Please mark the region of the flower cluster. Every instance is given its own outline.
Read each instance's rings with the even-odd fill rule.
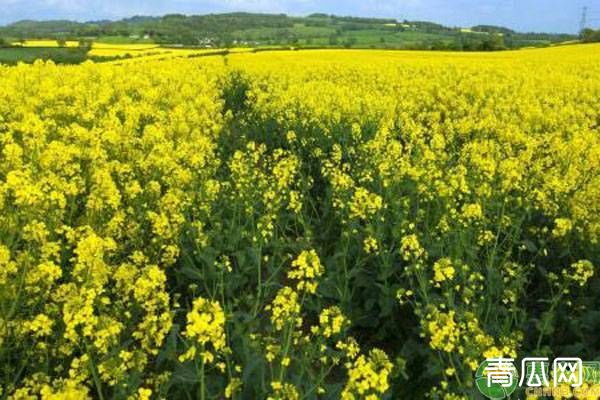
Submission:
[[[271,311],[271,321],[277,330],[281,330],[289,323],[296,326],[300,326],[302,323],[300,304],[298,298],[298,293],[289,287],[284,287],[278,291],[276,296],[271,304],[266,307],[266,309]]]
[[[323,273],[323,269],[318,256],[315,250],[301,252],[299,256],[292,262],[291,267],[287,275],[290,279],[298,281],[296,288],[299,292],[304,291],[315,294],[318,283],[318,279]]]
[[[225,317],[222,309],[219,303],[199,297],[194,301],[192,310],[187,315],[187,325],[184,334],[192,343],[187,352],[180,357],[181,361],[192,359],[198,354],[204,363],[212,363],[214,360],[214,353],[218,354],[224,351],[226,346],[225,323]]]
[[[344,400],[365,399],[377,399],[379,395],[383,394],[388,390],[389,386],[388,379],[394,365],[388,359],[387,355],[382,351],[378,349],[372,349],[368,356],[361,355],[349,366],[348,375],[348,380],[342,392],[341,398]]]

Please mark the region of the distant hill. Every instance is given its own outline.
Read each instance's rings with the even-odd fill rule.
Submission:
[[[537,33],[518,33],[509,28],[487,25],[480,25],[469,28],[449,27],[429,21],[400,21],[390,18],[368,18],[330,15],[318,13],[302,17],[296,17],[283,14],[264,14],[237,12],[222,14],[194,15],[171,14],[160,17],[136,16],[115,21],[102,21],[79,22],[63,20],[41,21],[19,21],[0,28],[0,37],[6,40],[45,39],[79,40],[83,38],[107,41],[130,42],[152,42],[157,44],[201,47],[262,46],[285,45],[312,47],[368,47],[385,48],[465,50],[496,50],[529,46],[543,46],[558,42],[577,39],[574,35]]]
[[[497,33],[506,34],[514,34],[518,33],[511,29],[505,27],[490,25],[479,25],[471,27],[471,30],[477,32]]]

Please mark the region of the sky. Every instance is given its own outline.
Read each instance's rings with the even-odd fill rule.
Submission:
[[[600,0],[344,0],[173,0],[27,0],[0,0],[0,25],[23,19],[67,19],[81,21],[108,19],[116,19],[138,15],[163,15],[169,13],[200,14],[239,11],[279,13],[301,16],[316,12],[340,15],[379,17],[414,20],[426,20],[451,26],[468,27],[479,24],[489,24],[506,26],[520,31],[559,32],[574,33],[578,31],[583,7],[588,6],[588,25],[597,28],[600,23]]]

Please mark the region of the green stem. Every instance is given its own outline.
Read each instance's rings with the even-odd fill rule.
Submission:
[[[284,350],[282,358],[282,363],[281,367],[279,371],[279,382],[282,382],[286,368],[283,364],[283,359],[284,361],[288,353],[291,340],[290,340],[292,335],[293,329],[293,323],[292,321],[292,325],[287,327],[286,331],[285,340]]]
[[[258,311],[260,307],[262,295],[262,246],[258,248],[257,276],[257,296],[253,314],[255,318],[256,317],[258,313]]]
[[[292,336],[293,336],[296,319],[297,315],[294,315],[291,322],[288,322],[285,331],[285,341],[284,350],[282,358],[282,362],[287,357],[291,343]],[[282,364],[279,373],[279,382],[283,381],[284,374],[287,367]],[[302,308],[305,298],[306,293],[303,291],[300,303],[300,307]]]
[[[205,363],[202,357],[200,372],[200,400],[205,400],[206,396],[205,389]]]
[[[315,385],[311,386],[313,387],[307,391],[302,397],[302,399],[310,398],[309,397],[310,395],[319,388],[325,379],[327,377],[334,367],[333,365],[329,367],[325,373],[321,372],[320,376]]]
[[[104,400],[104,397],[102,392],[102,388],[100,380],[98,376],[95,364],[89,350],[87,343],[86,344],[86,348],[89,359],[90,367],[94,383],[98,396],[99,400]]]
[[[548,328],[548,324],[550,320],[550,316],[544,320],[544,322],[542,328],[540,331],[536,345],[536,353],[540,349],[543,338],[545,335],[546,329]],[[563,289],[561,286],[561,290],[558,296],[554,297],[551,304],[550,308],[548,311],[549,315],[550,314],[554,313],[554,311],[559,302],[562,297],[562,293]]]

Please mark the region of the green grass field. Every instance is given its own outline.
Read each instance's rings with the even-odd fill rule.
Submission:
[[[351,40],[354,45],[362,47],[382,47],[395,46],[404,48],[428,41],[438,41],[447,42],[452,41],[452,36],[445,34],[439,34],[414,31],[398,31],[384,27],[380,29],[347,30],[339,31],[331,26],[310,26],[303,24],[296,24],[290,28],[258,28],[232,32],[233,37],[241,38],[246,41],[289,40],[296,39],[299,45],[311,45],[326,46],[331,44],[331,37],[335,36],[336,43],[342,45]]]
[[[70,48],[34,47],[9,47],[5,48],[0,48],[0,64],[7,64],[11,65],[16,64],[19,62],[30,63],[38,59],[48,60],[51,59],[57,63],[66,64],[76,64],[85,60],[87,51],[75,48],[75,49]]]
[[[132,38],[128,36],[102,36],[102,43],[119,44],[150,44],[155,43],[150,39],[144,39],[143,37],[137,38]]]

